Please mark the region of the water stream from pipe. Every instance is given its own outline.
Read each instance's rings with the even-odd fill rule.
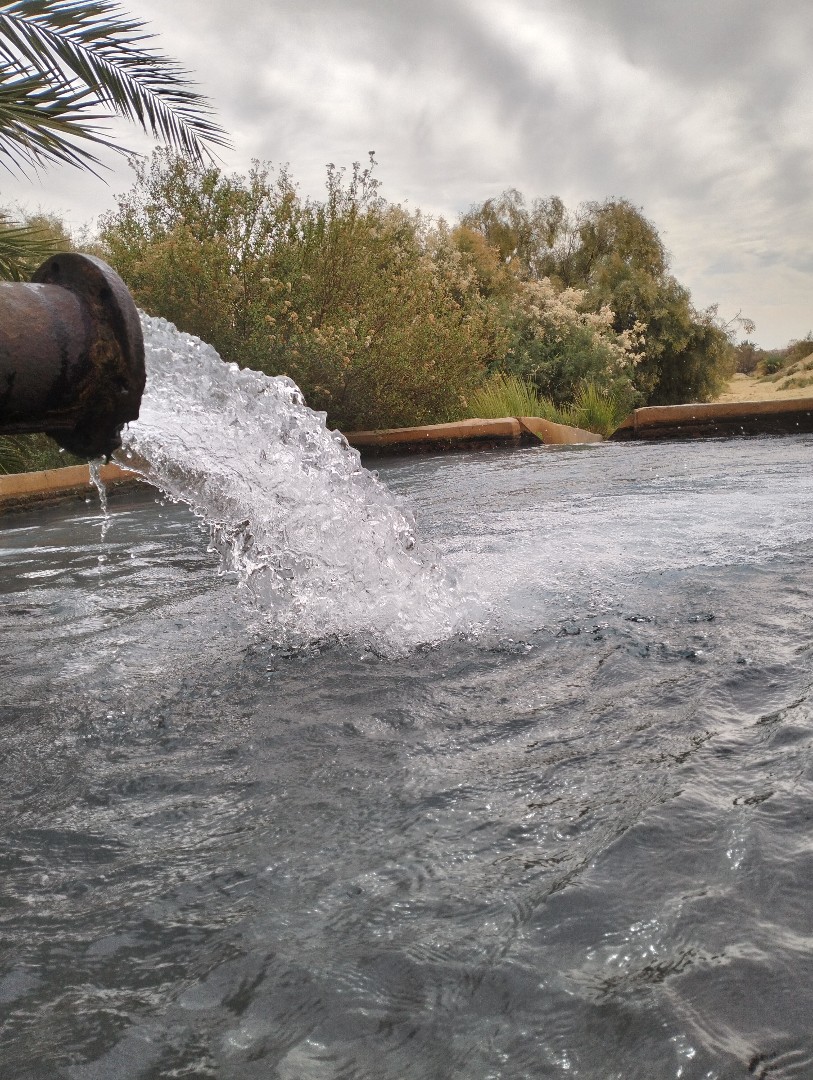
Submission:
[[[171,499],[187,504],[208,526],[224,572],[232,572],[250,594],[278,642],[287,645],[362,635],[375,650],[389,654],[421,641],[442,639],[461,626],[462,599],[449,576],[418,548],[412,518],[403,505],[366,469],[340,432],[327,430],[324,414],[309,410],[297,385],[287,377],[271,377],[224,362],[211,346],[179,330],[164,320],[143,316],[148,378],[139,420],[125,431],[118,461],[164,491]]]

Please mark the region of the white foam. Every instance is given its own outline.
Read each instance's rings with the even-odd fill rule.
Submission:
[[[327,430],[324,414],[308,409],[296,384],[286,377],[271,377],[224,362],[213,348],[161,319],[142,316],[146,350],[147,384],[138,421],[125,430],[117,460],[161,488],[170,498],[187,504],[211,527],[212,541],[221,556],[223,570],[234,572],[267,622],[269,634],[280,643],[295,645],[314,640],[360,636],[372,647],[385,652],[401,651],[421,642],[442,640],[461,626],[461,597],[445,572],[418,547],[411,516],[378,479],[361,465],[360,458],[340,433]]]

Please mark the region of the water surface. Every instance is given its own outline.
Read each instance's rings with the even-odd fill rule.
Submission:
[[[456,574],[470,632],[441,636],[403,656],[383,660],[362,635],[280,650],[264,613],[224,575],[196,518],[148,492],[114,498],[106,536],[96,503],[4,518],[0,535],[0,768],[0,1074],[19,1080],[199,1077],[269,1080],[475,1080],[553,1077],[777,1079],[813,1076],[813,774],[811,766],[813,438],[803,437],[662,445],[612,445],[408,459],[381,463],[381,477],[413,510],[424,549]]]

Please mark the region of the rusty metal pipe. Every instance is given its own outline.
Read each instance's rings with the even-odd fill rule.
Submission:
[[[143,337],[138,313],[129,292],[119,276],[102,259],[67,252],[50,258],[35,273],[31,283],[0,283],[0,435],[45,432],[70,451],[85,457],[109,456],[119,444],[122,425],[137,418],[145,381]]]

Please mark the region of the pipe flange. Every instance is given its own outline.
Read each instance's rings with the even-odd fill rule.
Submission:
[[[57,426],[45,429],[56,441],[75,454],[88,457],[109,456],[121,443],[120,433],[124,424],[138,418],[140,403],[146,380],[143,336],[138,311],[123,281],[113,269],[97,257],[76,253],[63,253],[51,257],[38,268],[32,279],[35,284],[58,286],[71,292],[80,300],[85,318],[85,343],[80,360],[81,377],[74,393],[76,408],[70,430]]]

